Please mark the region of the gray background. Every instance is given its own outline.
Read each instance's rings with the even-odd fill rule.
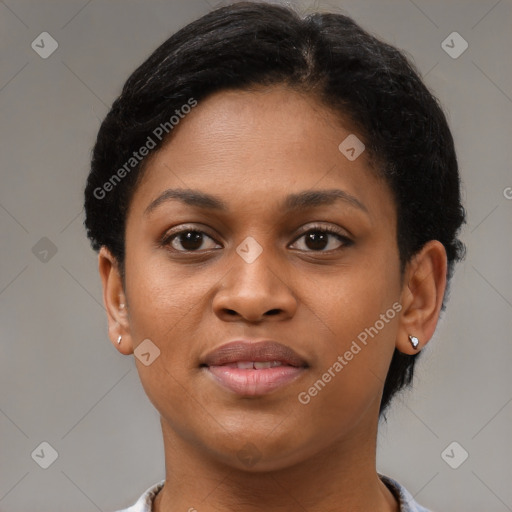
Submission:
[[[132,357],[121,357],[108,341],[96,254],[91,250],[82,225],[83,188],[88,169],[90,152],[99,124],[130,72],[174,31],[215,7],[214,0],[164,1],[122,0],[0,0],[0,140],[1,170],[0,215],[2,256],[0,280],[1,334],[0,385],[0,511],[107,511],[132,504],[142,491],[165,476],[159,417],[143,393]],[[299,4],[307,11],[317,8],[342,12],[354,17],[363,27],[411,54],[425,80],[444,104],[456,141],[469,220],[462,237],[469,249],[466,261],[458,267],[446,313],[418,368],[414,389],[397,400],[379,434],[378,470],[404,483],[419,502],[439,512],[503,512],[512,510],[511,462],[512,387],[511,383],[512,281],[511,264],[512,162],[511,1],[350,0]],[[456,60],[443,51],[441,42],[456,30],[470,45]],[[42,59],[30,46],[46,30],[60,45],[48,59]],[[45,440],[59,453],[49,469],[42,469],[30,455]],[[448,452],[453,464],[465,449],[469,458],[455,470],[440,455],[453,440],[462,447]]]

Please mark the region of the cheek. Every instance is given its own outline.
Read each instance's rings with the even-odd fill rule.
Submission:
[[[199,357],[212,343],[212,338],[216,340],[226,337],[224,333],[217,335],[212,330],[211,299],[212,291],[219,280],[219,270],[211,271],[199,271],[197,266],[192,266],[171,264],[165,255],[159,254],[152,259],[133,256],[131,261],[126,261],[127,275],[126,287],[130,306],[130,332],[135,348],[144,340],[148,339],[157,346],[160,352],[150,371],[136,359],[141,380],[150,398],[155,394],[163,394],[162,399],[170,405],[169,394],[179,395],[177,399],[173,399],[173,403],[182,404],[184,390],[179,384],[187,382],[191,373],[198,370]]]
[[[316,323],[320,329],[318,337],[325,337],[323,344],[328,350],[334,348],[340,352],[362,333],[364,339],[364,332],[378,322],[377,329],[384,339],[392,328],[392,324],[397,315],[393,305],[400,298],[400,278],[396,261],[381,254],[378,261],[369,261],[340,268],[326,275],[315,278],[313,287],[309,281],[302,290],[304,302],[315,313]],[[380,320],[383,314],[385,320]]]
[[[379,398],[394,350],[398,324],[398,316],[401,306],[398,302],[400,288],[398,272],[393,270],[397,262],[382,257],[382,261],[367,267],[362,271],[356,268],[347,269],[336,279],[325,279],[317,289],[316,310],[322,318],[320,330],[314,334],[318,362],[304,391],[301,403],[308,402],[304,406],[310,411],[311,417],[337,428],[345,422],[357,421],[371,403]],[[325,411],[330,411],[331,419],[325,418]]]
[[[303,409],[301,423],[305,432],[321,431],[325,437],[323,442],[327,443],[343,433],[351,432],[364,417],[368,418],[368,410],[374,411],[370,416],[377,412],[379,408],[381,394],[394,348],[394,341],[396,333],[396,321],[392,319],[380,329],[382,320],[378,320],[367,327],[368,323],[359,318],[349,328],[345,322],[347,337],[340,335],[326,348],[326,352],[322,355],[322,363],[315,370],[298,395],[297,400]],[[395,311],[390,309],[389,318]],[[348,335],[349,331],[355,335]]]
[[[201,300],[204,296],[208,285],[208,280],[201,279],[185,266],[179,269],[176,265],[172,265],[163,257],[159,255],[152,259],[148,258],[143,261],[136,257],[127,262],[127,291],[130,307],[130,328],[135,337],[135,344],[142,337],[153,337],[162,344],[167,344],[167,336],[171,336],[173,328],[178,326],[189,314],[201,307]]]
[[[187,417],[189,422],[200,416],[201,410],[195,398],[196,391],[191,387],[190,376],[197,371],[198,335],[198,325],[205,306],[204,302],[209,284],[208,280],[195,278],[185,273],[171,272],[170,265],[147,265],[132,269],[131,283],[127,283],[127,291],[130,295],[130,331],[135,349],[144,340],[149,339],[158,349],[158,356],[148,367],[135,356],[135,360],[141,383],[149,399],[154,406],[177,431],[182,431],[183,436],[187,435],[187,421],[182,420]]]

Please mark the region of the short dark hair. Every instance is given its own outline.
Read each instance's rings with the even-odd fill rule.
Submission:
[[[439,240],[446,249],[448,264],[447,280],[449,284],[455,262],[464,257],[464,246],[456,236],[466,217],[460,195],[460,181],[453,139],[445,117],[436,99],[423,83],[415,67],[399,50],[369,34],[347,16],[331,13],[316,13],[304,16],[287,7],[264,3],[240,2],[216,9],[181,29],[162,44],[131,74],[100,127],[93,151],[91,168],[85,191],[85,226],[94,251],[105,245],[117,259],[124,282],[125,234],[127,211],[147,160],[133,161],[133,153],[145,144],[158,127],[167,126],[165,137],[152,137],[155,151],[173,135],[168,122],[183,105],[202,100],[216,91],[283,84],[316,97],[320,102],[356,127],[376,171],[388,184],[393,193],[397,214],[397,242],[402,273],[408,260],[430,240]],[[397,392],[411,383],[417,355],[406,355],[395,349],[386,378],[380,408],[381,415]],[[124,167],[125,172],[118,173],[116,182],[111,179]]]

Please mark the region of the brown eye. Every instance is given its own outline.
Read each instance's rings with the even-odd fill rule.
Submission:
[[[302,234],[297,240],[304,239],[304,240],[299,249],[308,252],[312,251],[317,252],[325,252],[338,249],[352,244],[352,241],[345,236],[333,229],[325,228],[313,228]],[[336,238],[338,242],[336,245]]]
[[[200,249],[209,249],[213,248],[217,245],[214,240],[205,233],[201,231],[188,229],[173,234],[167,237],[163,242],[164,245],[170,246],[175,250],[179,252],[194,252]],[[213,246],[208,247],[204,247],[204,243],[208,241],[214,242]]]

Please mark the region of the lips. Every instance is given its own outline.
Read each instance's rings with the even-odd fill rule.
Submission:
[[[307,362],[296,353],[293,349],[275,341],[270,340],[255,342],[240,340],[225,344],[206,355],[201,365],[209,376],[224,388],[239,395],[248,396],[255,396],[267,394],[295,380],[302,375],[308,367]]]
[[[247,362],[262,363],[273,363],[278,362],[284,365],[296,367],[306,367],[307,363],[291,348],[275,341],[261,341],[256,343],[242,340],[230,342],[224,345],[206,355],[203,361],[203,365],[210,366],[234,365],[234,364]]]

